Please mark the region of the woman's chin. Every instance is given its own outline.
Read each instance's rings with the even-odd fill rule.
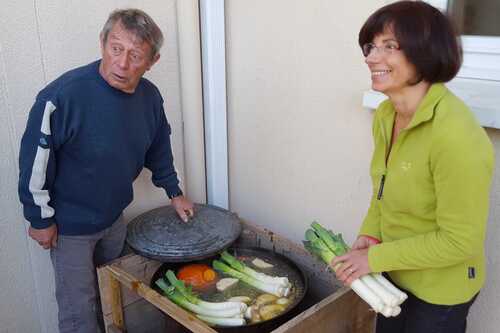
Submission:
[[[377,92],[384,93],[386,89],[385,88],[383,85],[375,83],[372,83],[371,89]]]

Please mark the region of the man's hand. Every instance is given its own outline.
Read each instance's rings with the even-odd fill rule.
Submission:
[[[182,195],[172,198],[171,201],[172,205],[175,209],[180,218],[185,222],[188,222],[188,217],[194,217],[193,203],[188,199],[184,196]]]
[[[53,224],[47,228],[43,229],[35,229],[30,226],[28,232],[29,236],[45,249],[55,248],[57,245],[57,241],[58,233],[56,224]]]

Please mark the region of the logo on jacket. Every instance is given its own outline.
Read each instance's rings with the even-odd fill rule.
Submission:
[[[49,145],[46,138],[45,137],[41,137],[39,141],[40,146],[43,148],[49,148]]]
[[[406,172],[410,170],[412,166],[411,162],[403,162],[405,161],[401,162],[401,166],[402,170]]]

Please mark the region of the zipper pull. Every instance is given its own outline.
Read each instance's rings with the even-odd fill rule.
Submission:
[[[380,185],[379,186],[379,190],[377,196],[377,200],[381,200],[383,193],[384,186],[385,182],[385,178],[386,176],[384,173],[381,177]]]

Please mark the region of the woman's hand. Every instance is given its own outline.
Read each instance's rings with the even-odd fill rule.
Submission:
[[[352,250],[358,250],[368,248],[373,245],[380,243],[380,241],[374,237],[361,235],[357,239],[352,246]]]
[[[364,248],[350,251],[348,253],[342,256],[336,257],[331,263],[331,267],[333,267],[335,271],[337,278],[341,281],[346,285],[350,285],[353,281],[367,274],[371,273],[368,260],[368,247]]]

